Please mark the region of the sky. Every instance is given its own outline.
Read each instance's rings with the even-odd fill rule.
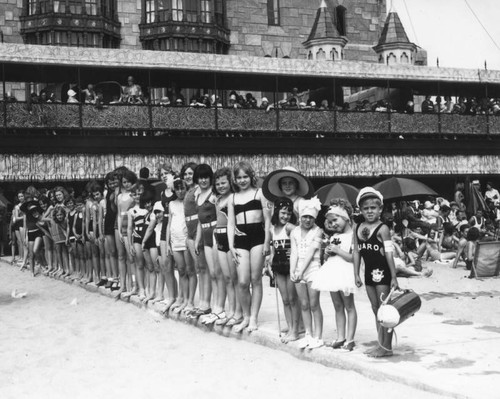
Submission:
[[[387,0],[387,9],[397,12],[403,24],[410,41],[427,50],[429,66],[435,66],[438,57],[440,67],[450,67],[484,69],[485,60],[489,70],[500,70],[500,0]],[[490,38],[472,12],[476,14],[482,24],[494,40]],[[467,2],[473,10],[468,7]]]

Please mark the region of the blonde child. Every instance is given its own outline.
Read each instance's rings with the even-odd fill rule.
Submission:
[[[320,262],[320,253],[323,231],[314,223],[322,206],[320,202],[315,196],[313,199],[302,201],[299,208],[300,220],[300,225],[291,232],[290,277],[296,288],[301,307],[303,321],[306,332],[305,337],[298,341],[298,346],[301,350],[306,348],[313,349],[318,348],[324,345],[322,338],[323,320],[323,316],[319,300],[320,296],[320,292],[311,287],[315,274],[319,270]]]
[[[352,230],[351,223],[352,207],[348,202],[342,199],[334,199],[326,213],[325,226],[329,231],[333,231],[333,235],[329,239],[325,248],[324,263],[317,273],[312,284],[312,288],[319,291],[329,291],[335,310],[337,336],[336,341],[332,343],[332,348],[352,351],[355,346],[354,337],[357,324],[357,313],[354,301],[354,294],[356,287],[354,279],[354,272],[352,249]]]

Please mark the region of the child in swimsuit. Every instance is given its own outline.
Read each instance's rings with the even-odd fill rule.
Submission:
[[[353,237],[353,256],[356,286],[361,287],[362,283],[359,273],[361,259],[364,259],[365,269],[364,279],[368,296],[375,316],[383,299],[386,298],[392,288],[398,288],[393,253],[394,249],[388,226],[382,223],[380,219],[383,208],[383,197],[381,193],[371,187],[365,187],[359,193],[356,201],[365,220],[357,225]],[[366,353],[371,357],[379,357],[392,356],[392,332],[377,323],[378,340],[379,345]]]

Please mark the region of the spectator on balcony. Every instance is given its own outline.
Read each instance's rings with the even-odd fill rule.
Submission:
[[[313,110],[317,110],[317,105],[315,101],[310,101],[309,105],[309,109]]]
[[[184,106],[184,100],[181,98],[177,98],[175,102],[175,106]]]
[[[432,100],[431,101],[431,96],[426,96],[424,101],[422,102],[421,107],[421,113],[425,114],[430,113],[434,113],[434,104]]]
[[[40,103],[40,99],[38,95],[37,96],[36,92],[32,92],[30,95],[30,101],[33,105],[34,104]]]
[[[99,109],[103,109],[105,108],[104,103],[104,95],[102,91],[97,91],[96,94],[95,102],[94,103],[95,107]]]
[[[322,99],[319,109],[322,110],[329,110],[329,104],[328,100],[324,99],[323,101]]]
[[[202,107],[209,108],[212,106],[209,95],[206,92],[201,98],[199,101]]]
[[[51,103],[60,103],[60,102],[57,98],[55,93],[54,92],[50,92],[49,91],[47,100],[44,102]]]
[[[220,98],[214,94],[213,93],[210,99],[211,99],[212,106],[217,107],[222,107],[222,103],[220,102]]]
[[[94,88],[94,84],[88,84],[86,89],[83,90],[82,93],[84,96],[84,102],[87,104],[96,104],[97,96],[97,94]]]
[[[17,102],[17,100],[15,96],[14,97],[10,91],[5,94],[7,95],[4,95],[4,101],[7,102]]]
[[[383,99],[377,102],[374,109],[375,112],[388,112],[389,108],[389,105],[387,101]]]
[[[452,113],[454,108],[455,104],[452,100],[450,96],[445,96],[444,99],[445,99],[444,108],[444,113]]]
[[[465,104],[465,114],[468,115],[476,115],[478,112],[478,105],[475,97],[471,97],[473,98],[468,98],[466,103]]]
[[[264,109],[267,110],[270,105],[268,99],[265,97],[263,97],[261,101],[261,103],[259,107],[260,109]]]
[[[409,100],[406,104],[403,113],[410,114],[414,114],[414,102],[411,100]]]
[[[46,103],[48,99],[49,98],[47,93],[45,89],[40,91],[39,99],[39,103]]]
[[[238,101],[237,95],[235,94],[231,94],[229,98],[228,107],[231,108],[242,108],[241,104]]]
[[[493,183],[489,180],[486,184],[486,190],[484,196],[485,199],[489,199],[495,203],[495,205],[499,204],[500,202],[500,194],[498,190],[494,188],[493,187]]]
[[[132,75],[127,78],[127,86],[124,88],[121,100],[122,103],[135,104],[144,104],[144,98],[142,90],[140,85],[136,84]]]
[[[257,108],[257,100],[253,97],[252,93],[248,93],[245,95],[245,99],[243,107],[246,108],[254,109]]]
[[[494,99],[496,100],[492,100],[492,102],[490,110],[491,114],[496,115],[500,115],[500,100],[498,99]]]
[[[436,98],[436,102],[434,106],[434,112],[437,113],[444,113],[446,108],[444,104],[443,105],[441,96],[437,96]]]
[[[298,106],[297,100],[295,97],[291,97],[283,106],[284,109],[299,109],[299,104]]]
[[[170,106],[171,104],[169,97],[165,96],[160,99],[160,103],[158,103],[162,106]]]
[[[452,112],[452,113],[457,114],[464,114],[466,111],[466,106],[464,97],[459,97],[458,103],[454,105]]]
[[[79,103],[79,102],[76,97],[77,93],[72,89],[69,89],[67,93],[68,96],[67,103]]]

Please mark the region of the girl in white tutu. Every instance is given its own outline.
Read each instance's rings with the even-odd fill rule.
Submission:
[[[355,345],[354,338],[357,322],[357,314],[354,302],[355,281],[354,276],[352,248],[352,230],[350,217],[352,213],[352,208],[348,202],[342,199],[333,199],[325,217],[325,229],[333,232],[325,249],[325,261],[314,277],[312,288],[319,291],[329,291],[334,305],[336,318],[337,339],[332,345],[333,349],[342,349],[348,351],[352,351]]]

